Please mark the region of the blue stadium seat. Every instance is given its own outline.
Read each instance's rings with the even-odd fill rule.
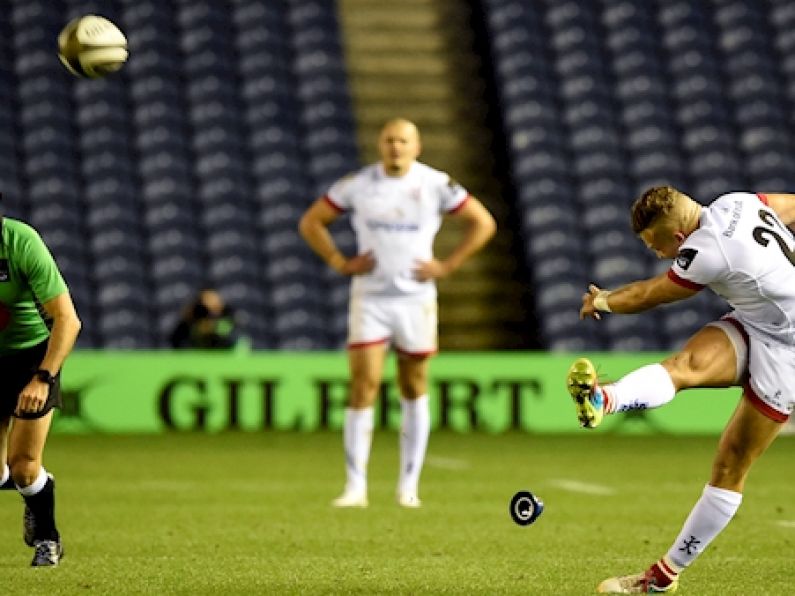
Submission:
[[[639,255],[628,255],[623,252],[616,254],[596,255],[593,259],[592,276],[599,287],[613,288],[647,277],[647,269],[643,259],[638,257]]]
[[[147,279],[148,275],[144,268],[144,262],[130,259],[128,255],[112,254],[113,255],[103,256],[95,259],[93,270],[94,278],[99,286],[103,286],[121,281],[131,283],[137,283],[143,286],[148,286]]]
[[[109,348],[118,349],[141,349],[151,347],[155,341],[147,324],[141,324],[149,321],[149,312],[141,311],[135,309],[120,308],[99,316],[98,325],[100,332],[104,339],[103,345]]]
[[[538,259],[548,258],[553,255],[562,254],[572,256],[580,255],[581,248],[580,244],[573,239],[577,237],[578,230],[573,225],[567,229],[565,228],[559,228],[541,231],[531,234],[529,239],[526,244],[526,251],[532,262]]]
[[[565,279],[577,283],[583,282],[583,293],[587,287],[586,279],[588,279],[589,271],[586,260],[583,255],[567,254],[553,254],[545,258],[534,261],[532,266],[533,279],[537,285],[542,286],[548,283]]]
[[[591,242],[602,236],[610,234],[615,230],[619,233],[629,233],[629,214],[622,201],[615,201],[613,202],[597,203],[590,204],[580,213],[581,223],[588,232]]]
[[[189,285],[198,284],[205,275],[203,264],[199,258],[191,258],[191,254],[187,254],[175,253],[177,254],[163,255],[153,260],[151,267],[151,274],[155,283],[161,286],[167,286],[176,281],[180,281],[188,283]]]
[[[154,233],[148,236],[148,248],[154,257],[160,257],[175,253],[194,255],[199,259],[202,254],[202,250],[200,240],[199,231],[194,229],[190,230],[186,230],[177,228],[169,228],[157,233]]]
[[[188,302],[194,298],[200,280],[186,279],[178,279],[157,285],[154,290],[154,302],[160,313],[160,320],[162,323],[164,319],[170,323],[174,323],[180,311]],[[167,330],[160,326],[159,329],[162,334],[167,335],[172,329],[170,325]]]
[[[64,202],[58,203],[49,202],[41,203],[37,203],[31,206],[29,217],[29,223],[39,230],[56,229],[61,229],[75,234],[76,239],[82,237],[82,215],[80,207],[75,203]]]

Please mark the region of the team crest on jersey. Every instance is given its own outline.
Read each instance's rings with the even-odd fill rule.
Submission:
[[[8,260],[6,259],[0,259],[0,282],[5,282],[9,281],[10,276]]]
[[[696,249],[688,248],[682,248],[678,253],[675,261],[678,266],[684,270],[688,269],[696,255],[698,251]]]

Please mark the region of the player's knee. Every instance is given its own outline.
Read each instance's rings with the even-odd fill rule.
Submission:
[[[706,370],[709,363],[697,354],[690,351],[682,351],[664,360],[663,365],[668,371],[677,389],[678,390],[698,385]]]
[[[18,457],[10,457],[8,462],[12,479],[17,486],[27,486],[34,482],[39,474],[40,464],[38,461],[29,458],[16,456]]]
[[[415,399],[427,393],[427,377],[423,370],[412,371],[410,374],[404,373],[400,374],[398,380],[399,388],[401,392],[401,396],[407,399]]]
[[[374,403],[380,385],[379,381],[372,379],[354,379],[351,385],[350,398],[350,406],[356,408],[366,407]]]

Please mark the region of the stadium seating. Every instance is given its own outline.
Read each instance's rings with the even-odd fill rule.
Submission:
[[[660,273],[667,264],[654,261],[628,228],[628,206],[642,189],[662,183],[681,187],[704,204],[725,191],[748,189],[792,190],[793,182],[792,114],[795,97],[795,61],[790,58],[795,42],[795,9],[787,2],[760,3],[749,0],[710,2],[625,0],[521,2],[517,0],[482,0],[510,161],[510,170],[520,210],[526,257],[534,275],[537,314],[545,345],[551,348],[661,349],[680,345],[683,338],[728,307],[707,292],[690,301],[666,307],[653,316],[609,317],[597,330],[581,331],[570,311],[578,305],[575,289],[559,285],[569,280],[581,295],[588,282],[609,286]]]
[[[29,220],[41,233],[59,261],[86,325],[79,341],[82,347],[162,348],[184,303],[202,286],[213,285],[237,311],[243,331],[257,348],[328,349],[344,344],[349,283],[325,268],[295,232],[301,214],[332,182],[358,166],[355,128],[334,2],[318,0],[291,1],[240,0],[63,2],[61,16],[47,0],[11,2],[0,32],[0,176],[4,213]],[[792,134],[795,109],[795,9],[789,2],[648,0],[481,0],[502,121],[522,249],[532,280],[542,345],[553,350],[668,348],[726,306],[709,296],[665,308],[657,314],[582,324],[576,317],[581,295],[590,282],[609,287],[663,270],[629,230],[627,208],[642,189],[663,183],[681,186],[704,204],[720,193],[735,189],[791,190],[795,182]],[[132,57],[121,72],[100,81],[81,81],[69,76],[53,56],[53,41],[67,17],[94,10],[116,20],[127,33]],[[344,252],[356,250],[346,217],[331,230]]]
[[[326,275],[321,263],[297,237],[297,223],[303,210],[335,179],[358,166],[357,151],[334,2],[199,1],[188,3],[68,1],[68,12],[59,16],[45,0],[13,3],[0,29],[0,98],[9,109],[0,114],[0,176],[6,213],[29,219],[42,233],[62,267],[85,324],[79,345],[136,348],[165,346],[180,310],[201,286],[215,286],[236,311],[243,332],[257,348],[330,348],[342,344],[347,293],[346,281]],[[131,58],[122,72],[99,81],[78,81],[67,74],[52,54],[52,43],[68,16],[96,11],[119,23],[128,36]],[[343,227],[338,239],[345,249],[352,250],[352,234]]]

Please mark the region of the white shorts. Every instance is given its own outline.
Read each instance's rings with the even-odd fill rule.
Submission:
[[[398,351],[408,355],[425,356],[437,352],[437,302],[435,296],[421,296],[381,297],[365,296],[351,298],[348,320],[348,348],[356,348],[381,343],[392,342]]]
[[[738,381],[747,374],[747,378],[743,384],[745,395],[755,407],[768,417],[778,422],[786,422],[795,407],[795,348],[771,341],[765,341],[754,336],[749,336],[741,323],[729,314],[719,321],[709,324],[724,329],[734,346],[738,361]]]

